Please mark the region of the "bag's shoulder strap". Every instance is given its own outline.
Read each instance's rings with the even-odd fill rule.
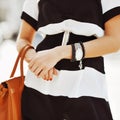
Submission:
[[[16,71],[19,61],[20,61],[20,75],[23,76],[24,76],[23,65],[23,61],[25,56],[25,52],[26,53],[28,49],[33,48],[35,47],[28,45],[27,45],[23,47],[19,53],[17,57],[13,68],[11,73],[10,78],[13,77],[14,77],[14,75]]]

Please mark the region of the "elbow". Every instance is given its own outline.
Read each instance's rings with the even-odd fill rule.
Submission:
[[[30,41],[25,38],[19,37],[19,35],[16,41],[16,48],[18,52],[25,46],[28,44],[31,45],[31,43],[29,42]]]

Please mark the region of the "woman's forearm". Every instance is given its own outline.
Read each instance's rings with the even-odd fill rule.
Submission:
[[[120,28],[120,15],[119,15],[115,17],[106,22],[104,26],[105,28],[105,36],[102,37],[91,41],[85,42],[83,43],[85,50],[85,58],[88,58],[102,56],[110,53],[117,52],[120,48],[120,32],[119,34]],[[72,48],[68,45],[69,46],[64,47],[66,46],[62,46],[60,51],[64,52],[63,53],[62,55],[61,53],[61,57],[64,58],[71,59],[72,54],[71,49]]]
[[[32,29],[32,25],[31,27],[26,21],[22,20],[20,29],[16,44],[16,45],[18,52],[25,46],[28,45],[26,44],[32,45],[32,42],[34,38],[36,31],[33,27]],[[34,49],[29,49],[26,54],[25,57],[25,59],[28,63],[34,55],[36,53]]]
[[[117,38],[109,36],[105,36],[94,40],[83,43],[85,50],[85,58],[90,58],[94,57],[103,56],[103,55],[111,53],[116,52],[119,50],[120,46],[120,40],[117,40],[120,38],[115,37]],[[71,45],[67,45],[65,46],[61,46],[54,48],[58,51],[58,55],[60,55],[62,59],[71,59],[72,57],[72,49]]]
[[[119,38],[110,36],[105,36],[100,38],[99,38],[92,41],[86,42],[84,43],[85,51],[85,58],[97,57],[101,56],[115,52],[117,52],[120,48],[120,42]]]

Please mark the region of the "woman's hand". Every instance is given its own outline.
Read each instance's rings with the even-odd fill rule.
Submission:
[[[53,68],[51,69],[50,69],[46,75],[45,74],[43,79],[48,81],[49,79],[51,81],[53,79],[53,75],[58,75],[58,73],[57,69]]]
[[[56,49],[53,48],[53,49],[41,51],[37,52],[29,63],[29,69],[38,77],[42,77],[44,79],[48,80],[52,80],[53,74],[57,74],[57,70],[53,67],[55,66],[57,62],[61,60],[61,56]]]

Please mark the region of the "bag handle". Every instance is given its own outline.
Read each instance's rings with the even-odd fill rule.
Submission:
[[[26,53],[28,49],[33,48],[34,48],[34,47],[27,44],[27,45],[22,48],[17,57],[13,68],[11,73],[10,78],[13,77],[14,77],[14,75],[16,71],[19,61],[20,63],[20,74],[23,78],[24,76],[23,63],[24,58]]]

